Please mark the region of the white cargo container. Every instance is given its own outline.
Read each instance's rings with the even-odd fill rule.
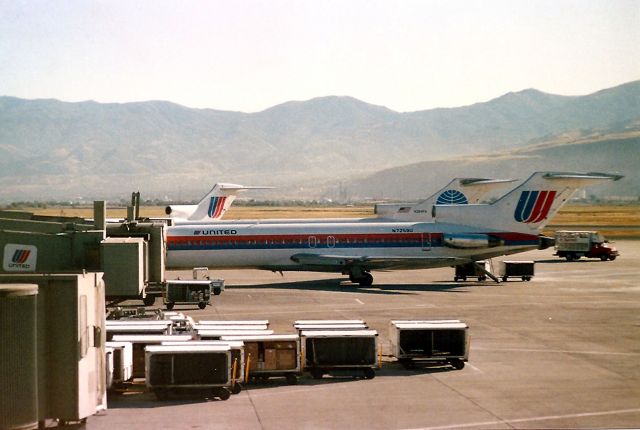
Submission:
[[[133,364],[132,368],[133,378],[145,378],[145,355],[144,351],[147,346],[152,345],[159,345],[164,341],[183,341],[185,342],[193,339],[192,335],[114,335],[112,341],[117,342],[130,342],[132,345],[132,350]]]
[[[112,349],[113,371],[111,384],[108,384],[107,388],[110,389],[119,388],[123,387],[126,383],[131,381],[133,377],[133,348],[131,342],[115,342],[111,341],[106,343],[106,347]]]
[[[374,330],[311,330],[300,332],[304,353],[304,369],[309,371],[314,378],[319,379],[326,373],[343,372],[353,373],[362,371],[367,379],[375,378],[375,368],[379,366],[378,355],[378,333]]]
[[[469,348],[469,336],[467,324],[456,320],[444,320],[440,321],[391,321],[389,328],[389,337],[392,349],[392,354],[406,367],[412,367],[417,361],[426,364],[449,364],[457,369],[462,369],[468,360]]]
[[[166,342],[162,342],[161,346],[181,346],[188,347],[227,345],[230,347],[232,364],[231,365],[231,390],[232,394],[237,394],[241,392],[244,381],[245,356],[244,351],[244,342],[240,341],[225,341],[215,340],[207,341],[191,340],[193,341],[181,342],[176,342],[172,341]]]
[[[231,353],[229,345],[207,345],[195,346],[147,346],[145,352],[146,386],[156,394],[159,400],[166,400],[169,393],[178,389],[210,389],[213,396],[218,397],[222,400],[227,400],[231,393],[228,388],[231,384]]]

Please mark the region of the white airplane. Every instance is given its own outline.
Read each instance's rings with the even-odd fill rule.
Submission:
[[[174,220],[174,224],[178,224],[204,222],[209,222],[221,219],[235,199],[238,192],[254,189],[269,189],[273,187],[250,187],[241,185],[226,183],[218,183],[195,205],[170,205],[165,208],[165,213]]]
[[[540,234],[544,226],[578,189],[608,181],[621,179],[621,175],[601,173],[571,173],[537,172],[519,186],[491,204],[435,205],[434,219],[427,222],[384,220],[376,222],[302,222],[270,224],[254,223],[221,223],[167,227],[167,268],[189,268],[203,266],[219,268],[255,268],[276,271],[302,271],[335,272],[347,275],[352,282],[368,287],[374,281],[370,271],[414,269],[453,266],[502,255],[507,255],[550,246],[554,241]],[[491,273],[486,274],[497,281]]]
[[[432,205],[437,204],[459,204],[480,203],[495,191],[517,180],[508,179],[455,178],[444,187],[426,199],[418,203],[378,204],[374,205],[374,212],[378,217],[356,218],[317,218],[287,219],[221,220],[222,216],[233,200],[235,194],[225,198],[225,208],[216,219],[221,223],[244,224],[277,224],[321,222],[326,223],[359,222],[376,222],[382,219],[387,220],[423,221],[431,220]],[[215,192],[217,185],[204,197],[198,205],[186,206],[187,210],[182,210],[180,206],[170,206],[165,209],[167,214],[178,213],[179,217],[173,225],[189,225],[210,223],[211,219],[202,220],[195,213],[201,214],[205,212],[206,207],[221,203],[212,201],[217,196],[221,196],[221,191]],[[229,184],[220,184],[227,186],[223,189],[229,194],[235,190],[256,189],[265,189],[269,187],[245,187],[234,184],[234,188],[229,188]],[[190,218],[188,213],[193,213]]]
[[[418,203],[376,204],[373,211],[379,216],[377,217],[398,220],[404,220],[427,221],[432,219],[432,209],[435,204],[474,204],[481,203],[497,190],[516,181],[515,179],[496,179],[474,178],[455,178],[443,188],[428,198]]]

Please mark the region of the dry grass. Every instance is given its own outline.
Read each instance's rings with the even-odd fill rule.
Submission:
[[[575,205],[567,205],[551,220],[550,227],[555,230],[580,226],[593,226],[609,237],[640,237],[640,205]],[[370,217],[374,216],[372,206],[324,207],[280,207],[258,206],[233,206],[224,217],[228,220],[238,219],[307,218],[351,218]],[[92,208],[53,208],[27,208],[23,210],[41,215],[79,217],[93,217]],[[140,209],[142,217],[165,217],[164,207],[149,207],[145,206]],[[122,218],[126,216],[126,208],[115,208],[107,210],[107,217],[112,218]],[[626,230],[619,228],[623,226],[630,226]],[[616,229],[606,229],[612,226]]]

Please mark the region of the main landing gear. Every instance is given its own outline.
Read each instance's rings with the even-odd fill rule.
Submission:
[[[349,280],[353,283],[357,283],[361,286],[371,286],[373,282],[373,276],[369,272],[365,271],[361,271],[357,272],[353,272],[349,273]]]

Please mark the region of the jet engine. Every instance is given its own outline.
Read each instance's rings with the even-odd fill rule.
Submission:
[[[462,233],[458,234],[455,233],[451,234],[443,234],[444,245],[452,248],[465,249],[473,249],[488,248],[503,245],[504,241],[497,237],[486,234]]]

